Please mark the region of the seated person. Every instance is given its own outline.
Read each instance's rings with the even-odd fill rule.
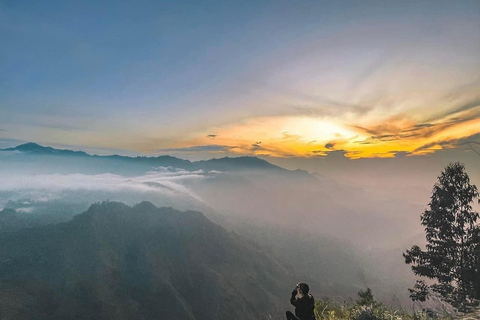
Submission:
[[[296,286],[291,295],[290,303],[295,307],[295,314],[289,311],[286,312],[287,320],[315,320],[314,309],[315,305],[314,301],[314,297],[309,293],[309,286],[305,283],[300,283],[296,285]]]

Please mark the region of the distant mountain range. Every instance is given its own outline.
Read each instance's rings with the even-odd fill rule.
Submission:
[[[287,172],[288,170],[274,165],[264,160],[257,157],[246,156],[240,157],[225,157],[217,159],[204,160],[191,162],[191,161],[178,158],[167,155],[155,157],[150,157],[140,156],[134,157],[115,155],[105,156],[91,155],[81,151],[76,151],[42,146],[38,144],[30,142],[16,147],[4,149],[0,149],[0,151],[17,151],[24,155],[60,156],[77,157],[81,157],[93,159],[110,160],[149,165],[179,168],[190,170],[203,170],[207,171],[214,170],[227,171],[250,170],[266,170]]]
[[[12,148],[0,149],[0,151],[19,151],[25,153],[37,154],[52,155],[72,155],[83,156],[87,156],[89,155],[82,151],[64,150],[57,149],[50,147],[45,147],[35,143],[29,142],[31,143],[26,143]]]
[[[0,319],[125,319],[248,320],[281,317],[293,278],[289,270],[255,244],[227,231],[209,220],[201,213],[193,211],[181,212],[168,208],[158,208],[146,201],[132,207],[116,202],[105,202],[91,206],[89,210],[66,223],[24,229],[14,232],[0,233]],[[4,215],[15,215],[14,210],[1,212]]]

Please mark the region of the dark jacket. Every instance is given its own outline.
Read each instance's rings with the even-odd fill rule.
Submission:
[[[299,319],[304,320],[315,320],[314,311],[315,304],[314,301],[314,297],[310,294],[307,295],[297,299],[296,296],[297,292],[293,291],[291,296],[290,303],[297,308],[295,308],[295,314]]]

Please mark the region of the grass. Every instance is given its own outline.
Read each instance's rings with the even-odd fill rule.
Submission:
[[[334,302],[327,299],[316,301],[315,314],[317,320],[452,320],[453,317],[438,314],[428,310],[419,312],[409,313],[404,310],[401,310],[387,307],[378,302],[374,298],[369,288],[365,291],[359,291],[359,299],[355,301]]]

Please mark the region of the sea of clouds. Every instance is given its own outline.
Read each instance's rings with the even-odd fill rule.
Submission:
[[[107,173],[89,175],[80,173],[64,174],[29,174],[3,175],[0,185],[0,208],[4,206],[9,200],[29,202],[45,202],[60,199],[74,200],[74,194],[90,195],[94,201],[94,195],[103,196],[122,195],[138,196],[139,201],[147,194],[163,198],[173,198],[177,197],[189,198],[202,203],[205,201],[186,185],[193,180],[209,179],[221,173],[220,172],[188,171],[183,169],[168,167],[159,167],[140,175],[133,177]],[[26,206],[23,211],[30,211]],[[120,196],[114,200],[122,200]]]

